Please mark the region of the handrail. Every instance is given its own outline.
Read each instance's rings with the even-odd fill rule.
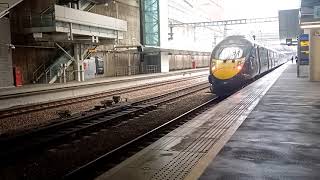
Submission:
[[[73,57],[62,47],[57,43],[54,44],[59,47],[68,57],[74,61],[75,60],[74,57]]]
[[[43,75],[37,73],[41,71],[39,70],[44,70],[45,68],[45,63],[42,63],[33,73],[33,80],[34,82],[39,81],[37,80],[41,78],[42,77],[39,77]]]
[[[85,55],[83,59],[87,59],[92,53],[93,52],[89,52],[89,48],[88,48],[86,53],[86,57]],[[95,50],[97,50],[95,49],[99,46],[98,45],[94,45],[96,46],[92,49]]]
[[[43,15],[44,14],[51,9],[53,10],[54,6],[50,6],[48,7],[42,11],[41,10],[40,15]]]

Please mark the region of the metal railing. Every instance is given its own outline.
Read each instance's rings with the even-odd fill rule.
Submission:
[[[79,3],[80,6],[79,9],[85,11],[90,11],[95,5],[96,4],[92,2],[87,0],[80,0]]]
[[[145,68],[145,73],[149,74],[152,73],[158,73],[160,69],[158,65],[146,65]]]
[[[49,6],[49,7],[45,9],[41,12],[36,14],[31,12],[29,12],[30,15],[25,17],[24,23],[24,27],[28,28],[37,27],[48,27],[55,26],[55,15],[54,6]]]
[[[33,73],[33,83],[35,83],[39,82],[39,81],[43,76],[44,75],[45,75],[46,68],[45,63],[41,64]]]
[[[129,67],[117,67],[115,68],[115,72],[114,76],[124,76],[135,75],[140,74],[139,66],[131,66]]]

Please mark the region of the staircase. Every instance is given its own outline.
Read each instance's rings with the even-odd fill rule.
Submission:
[[[1,0],[0,3],[0,18],[4,17],[6,15],[10,12],[10,8],[11,9],[23,1],[24,0]]]
[[[52,35],[72,32],[74,39],[78,38],[82,40],[85,36],[87,40],[91,44],[91,38],[112,39],[123,38],[123,32],[127,32],[127,21],[111,17],[89,12],[99,1],[89,0],[81,0],[77,1],[71,0],[56,0],[56,4],[50,7],[49,7],[39,14],[30,16],[27,22],[31,24],[24,30],[29,33],[41,33],[45,34],[49,37],[56,38]],[[60,51],[54,52],[58,55],[49,59],[53,60],[41,65],[33,72],[33,79],[34,83],[47,83],[51,84],[56,82],[62,75],[65,69],[69,67],[74,62],[73,47],[62,47],[56,43]],[[84,43],[83,46],[81,58],[85,59],[90,56],[89,47],[85,47]],[[78,7],[76,8],[71,8],[65,5],[70,5],[71,2],[71,7]],[[68,28],[61,28],[63,27],[68,27],[72,28],[72,31]],[[111,0],[106,0],[106,2],[111,2]],[[74,43],[71,39],[69,42]],[[72,22],[73,26],[69,26]],[[54,42],[60,42],[58,40]]]
[[[65,68],[68,68],[72,63],[74,60],[72,56],[71,57],[65,53],[57,59],[45,72],[46,76],[49,81],[47,82],[50,84],[55,83],[60,76],[62,75],[63,71],[63,65],[65,65],[64,69]],[[69,49],[67,52],[68,54],[72,54],[73,53],[73,49]]]
[[[79,6],[79,10],[88,11],[89,11],[97,4],[91,1],[85,0],[80,0],[79,2],[80,8]]]
[[[60,49],[52,59],[54,60],[52,62],[52,60],[42,64],[34,71],[33,76],[33,82],[36,83],[47,83],[51,84],[55,82],[62,74],[63,70],[62,65],[65,64],[65,68],[67,68],[72,64],[73,60],[73,48],[70,46],[63,50],[61,48],[63,47],[59,47]]]

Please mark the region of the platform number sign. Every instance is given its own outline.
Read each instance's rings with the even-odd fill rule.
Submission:
[[[314,6],[314,18],[320,18],[320,6]]]
[[[299,65],[309,65],[309,35],[307,34],[303,34],[299,36],[300,40],[300,58]]]

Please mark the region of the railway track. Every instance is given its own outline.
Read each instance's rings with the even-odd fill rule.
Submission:
[[[208,83],[205,82],[186,87],[180,88],[174,91],[168,93],[164,93],[156,96],[129,103],[118,104],[112,107],[108,108],[81,116],[67,119],[58,123],[45,127],[33,130],[33,131],[10,138],[0,139],[0,144],[7,144],[0,153],[0,157],[3,162],[10,161],[19,158],[19,155],[25,155],[29,152],[33,153],[44,149],[47,147],[53,146],[69,140],[77,139],[91,132],[99,131],[99,129],[124,121],[155,109],[159,106],[191,94],[208,88]]]
[[[106,153],[92,161],[71,171],[62,178],[67,179],[78,179],[82,178],[87,179],[93,179],[107,170],[113,167],[117,164],[121,162],[121,160],[126,159],[143,148],[149,145],[157,139],[159,139],[168,133],[186,122],[191,118],[204,111],[208,108],[222,100],[222,98],[215,97],[210,100],[195,108],[177,117],[158,127],[153,129],[142,135],[132,140],[113,150]]]
[[[116,89],[111,91],[94,94],[91,95],[72,98],[54,101],[42,103],[33,104],[22,106],[12,107],[12,108],[0,110],[0,119],[4,118],[18,115],[37,111],[64,106],[76,103],[103,98],[116,95],[133,92],[135,91],[142,90],[150,88],[158,87],[171,84],[190,80],[197,79],[202,77],[206,77],[208,75],[198,75],[200,76],[189,77],[187,78],[168,81],[157,83],[152,83],[141,86],[141,85],[136,86],[128,88]],[[53,90],[47,90],[51,92]],[[45,91],[41,93],[45,93],[47,91]]]

